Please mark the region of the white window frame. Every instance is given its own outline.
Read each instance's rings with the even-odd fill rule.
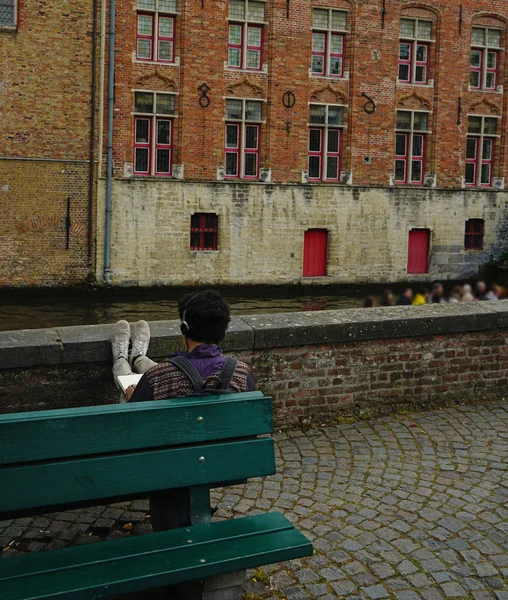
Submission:
[[[344,132],[347,127],[344,119],[347,109],[347,105],[341,104],[322,103],[316,102],[308,102],[310,116],[311,106],[325,106],[325,123],[323,124],[308,122],[309,138],[310,143],[310,129],[318,129],[322,130],[321,141],[321,149],[320,153],[321,161],[319,178],[311,177],[308,175],[309,182],[321,182],[340,183],[340,176],[342,164],[342,153]],[[331,152],[330,157],[338,155],[338,174],[337,178],[327,178],[328,148],[328,130],[340,130],[339,138],[338,153]],[[328,115],[330,107],[343,109],[343,120],[341,125],[328,124]],[[310,148],[307,149],[307,157],[316,155],[311,153]],[[307,163],[308,174],[309,168]]]
[[[240,128],[240,137],[239,141],[240,145],[238,151],[239,158],[238,171],[238,175],[231,175],[225,174],[225,180],[232,180],[245,179],[254,181],[259,179],[261,158],[261,150],[262,126],[266,121],[261,118],[261,120],[245,120],[246,103],[251,101],[258,102],[262,104],[266,103],[266,100],[254,98],[225,97],[225,104],[227,104],[227,100],[242,101],[242,119],[227,118],[227,106],[226,109],[226,114],[224,118],[225,125],[224,136],[225,142],[227,138],[227,124],[238,124]],[[257,152],[252,152],[252,154],[257,154],[257,172],[256,176],[245,175],[245,158],[246,150],[245,146],[246,136],[246,127],[250,125],[257,126],[258,128]],[[226,143],[224,143],[224,157],[227,150]],[[224,162],[225,164],[224,171],[226,174],[226,157]],[[263,116],[263,106],[262,108],[262,118]]]
[[[488,38],[489,30],[499,31],[501,39],[503,37],[504,31],[502,27],[490,27],[473,24],[471,28],[471,42],[470,53],[474,50],[481,50],[480,86],[478,87],[472,86],[470,82],[469,86],[472,91],[496,91],[499,85],[500,73],[499,63],[502,52],[505,50],[501,44],[499,47],[493,46],[489,46]],[[489,52],[495,52],[496,56],[496,66],[494,71],[496,79],[494,88],[490,88],[486,87],[487,73],[489,72],[488,65],[488,56]],[[482,29],[484,33],[485,44],[475,44],[473,38],[473,29]],[[472,70],[470,62],[470,73]]]
[[[473,138],[477,139],[475,166],[475,182],[471,183],[466,183],[466,187],[482,187],[487,188],[492,187],[493,174],[495,163],[495,140],[501,138],[501,135],[497,133],[493,134],[485,133],[485,119],[493,119],[497,121],[496,132],[499,130],[499,123],[502,117],[494,115],[467,114],[468,120],[467,138]],[[489,161],[483,160],[483,147],[485,138],[493,140],[491,151],[491,157]],[[481,119],[480,133],[469,132],[469,117]],[[490,164],[491,170],[489,183],[481,183],[482,167],[485,163]],[[470,160],[466,158],[466,164],[472,164]]]
[[[400,20],[399,29],[399,58],[400,56],[400,44],[405,42],[411,44],[411,51],[410,66],[411,72],[410,81],[400,80],[397,72],[397,80],[401,83],[411,85],[429,85],[430,58],[431,46],[434,42],[433,35],[435,22],[429,19],[424,19],[402,16]],[[417,59],[416,61],[417,47],[421,45],[427,47],[427,54],[425,63],[426,73],[426,77],[424,82],[420,82],[416,81]],[[414,31],[416,35],[412,36],[407,36],[403,35],[401,28],[403,20],[414,22]],[[419,22],[431,23],[431,34],[430,38],[424,38],[419,35]]]
[[[149,8],[143,8],[138,5],[139,0],[135,2],[136,22],[136,47],[134,55],[136,62],[172,65],[177,63],[176,50],[175,46],[178,10],[179,0],[175,1],[175,11],[159,10],[159,0],[155,0],[155,9]],[[152,29],[152,38],[153,42],[152,55],[152,59],[148,59],[138,58],[138,50],[137,46],[138,34],[138,14],[153,14]],[[160,17],[173,17],[173,56],[171,61],[159,60],[159,21]]]
[[[240,66],[234,66],[229,64],[229,53],[226,62],[227,68],[234,70],[244,70],[255,73],[263,70],[263,62],[265,50],[265,40],[267,20],[266,21],[267,0],[250,0],[255,2],[260,2],[264,4],[264,19],[260,21],[249,19],[248,6],[249,0],[243,0],[245,8],[244,11],[244,19],[234,18],[229,15],[230,2],[228,1],[228,26],[227,30],[228,42],[228,54],[229,52],[229,32],[230,26],[235,24],[240,25],[242,29],[241,34],[241,62]],[[261,28],[260,64],[259,68],[248,68],[248,33],[249,27]]]
[[[13,8],[13,23],[11,24],[4,24],[0,23],[0,30],[12,30],[17,28],[18,24],[18,0],[12,0]]]
[[[176,112],[176,102],[178,94],[169,92],[161,92],[153,90],[139,89],[133,89],[134,97],[134,111],[131,113],[134,118],[134,123],[133,166],[133,171],[136,177],[150,177],[154,176],[161,177],[171,177],[172,175],[174,160],[174,124],[179,115]],[[136,118],[147,118],[151,119],[149,172],[145,174],[136,172],[135,166],[136,132]],[[171,120],[170,143],[171,154],[170,161],[170,171],[168,174],[164,173],[156,173],[157,127],[157,123],[159,119]],[[153,104],[154,108],[153,112],[149,113],[137,112],[135,109],[135,93],[149,93],[154,95]],[[157,105],[156,95],[165,96],[174,96],[175,111],[171,114],[159,113],[155,110]]]
[[[331,8],[319,6],[312,6],[312,24],[311,33],[325,33],[326,37],[325,42],[325,66],[324,73],[313,72],[312,67],[312,58],[314,54],[313,49],[313,41],[311,37],[311,63],[310,72],[313,77],[330,77],[336,79],[343,79],[345,75],[345,55],[347,40],[347,32],[348,34],[347,23],[350,18],[350,14],[347,10],[335,8]],[[332,35],[342,35],[342,67],[340,75],[336,75],[330,74],[331,50],[331,45]],[[328,12],[328,28],[314,27],[313,19],[315,10],[322,10]],[[345,13],[346,17],[346,28],[332,28],[332,12],[338,12]]]
[[[395,180],[395,167],[394,170],[394,180],[396,185],[423,185],[425,178],[425,172],[428,141],[429,137],[432,132],[429,126],[431,111],[425,110],[416,110],[400,108],[396,110],[396,121],[398,112],[405,112],[411,114],[409,129],[395,128],[395,135],[400,134],[406,134],[408,139],[406,154],[406,173],[405,182]],[[423,141],[422,174],[421,181],[413,181],[411,176],[413,161],[413,139],[414,135],[423,135]],[[428,116],[426,130],[414,129],[414,113],[426,113]],[[397,159],[395,154],[394,164]]]

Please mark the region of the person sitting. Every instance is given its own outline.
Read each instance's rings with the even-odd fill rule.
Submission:
[[[384,290],[381,296],[380,306],[393,306],[393,294],[391,290]]]
[[[133,402],[179,398],[196,394],[253,391],[255,387],[254,378],[246,363],[224,356],[218,344],[224,339],[230,320],[230,308],[219,293],[213,290],[207,290],[187,295],[180,299],[178,307],[186,351],[172,354],[166,361],[158,364],[146,357],[150,338],[149,326],[144,320],[133,326],[132,350],[128,353],[130,332],[126,321],[119,321],[113,328],[111,339],[114,359],[113,373],[117,375],[135,372],[144,373],[138,384],[125,389],[128,401]],[[153,530],[158,531],[177,528],[187,525],[179,511],[183,499],[178,491],[171,491],[160,497],[150,497],[150,511]]]
[[[461,302],[471,302],[475,301],[475,299],[472,293],[472,289],[470,284],[464,284],[462,291]]]
[[[485,282],[481,280],[480,280],[476,282],[475,291],[475,296],[478,301],[486,301],[487,299],[486,294],[487,290],[487,286]]]
[[[399,297],[396,304],[398,306],[408,306],[412,304],[413,296],[413,292],[411,288],[406,288],[403,292]]]
[[[451,292],[449,299],[449,303],[457,303],[461,302],[461,300],[463,293],[462,287],[459,285],[455,285],[457,286],[454,286]]]
[[[432,291],[428,301],[431,303],[438,303],[440,304],[445,302],[444,295],[444,290],[443,285],[439,282],[435,282],[432,287]]]
[[[129,353],[130,327],[126,321],[118,321],[113,328],[111,339],[113,355],[113,373],[115,380],[120,375],[139,373],[144,374],[136,386],[129,386],[126,390],[126,400],[134,402],[174,398],[191,394],[196,391],[188,371],[202,378],[203,389],[214,389],[219,383],[220,375],[227,362],[218,344],[224,339],[230,320],[230,308],[217,291],[206,290],[194,294],[190,293],[182,297],[179,302],[179,312],[186,351],[172,354],[167,361],[158,364],[146,356],[150,339],[150,331],[147,321],[140,321],[132,328],[132,345]],[[255,386],[253,376],[249,368],[245,363],[235,360],[227,390],[240,392],[253,390]]]
[[[374,296],[368,296],[364,299],[363,306],[364,308],[375,307],[375,300]]]
[[[418,291],[414,298],[413,303],[412,301],[413,306],[419,306],[427,304],[429,297],[429,291],[427,288],[423,287],[418,290]]]
[[[501,290],[500,286],[495,283],[493,283],[490,290],[486,295],[486,300],[495,301],[499,300],[501,292]]]

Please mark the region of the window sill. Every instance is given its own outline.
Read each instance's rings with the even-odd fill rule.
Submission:
[[[321,75],[312,73],[309,69],[309,76],[311,79],[331,81],[342,82],[349,82],[349,73],[345,72],[343,76],[339,76]]]
[[[503,86],[499,86],[495,89],[474,88],[470,86],[468,86],[468,91],[471,92],[475,92],[493,94],[498,94],[502,95],[503,93]]]
[[[267,63],[263,63],[262,69],[253,69],[237,68],[229,66],[225,62],[224,66],[224,70],[231,73],[239,73],[263,75],[268,75],[268,67]]]
[[[397,78],[397,87],[407,87],[424,88],[433,89],[434,87],[434,80],[429,79],[427,83],[410,82],[400,81]]]
[[[218,255],[220,251],[218,250],[189,250],[189,255],[193,256],[202,255]]]
[[[16,25],[12,26],[0,26],[0,34],[3,33],[17,33],[18,29],[18,26]]]
[[[180,57],[175,57],[174,61],[170,62],[163,61],[159,61],[141,60],[133,57],[133,64],[142,65],[152,65],[172,67],[180,67]]]

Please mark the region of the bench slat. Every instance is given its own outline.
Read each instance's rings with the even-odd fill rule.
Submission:
[[[272,400],[258,391],[227,395],[209,396],[137,403],[0,415],[0,465],[12,464],[101,453],[172,446],[198,442],[251,436],[273,432]]]
[[[96,500],[96,505],[110,499],[176,488],[275,474],[274,444],[271,438],[255,439],[149,451],[44,463],[36,463],[24,466],[11,466],[0,469],[0,520],[9,518],[25,509],[34,507],[47,508],[47,513],[63,505]]]
[[[33,555],[28,555],[0,561],[0,578],[3,600],[27,600],[35,598],[46,600],[63,597],[75,600],[83,600],[132,592],[174,584],[270,563],[293,559],[312,554],[312,544],[279,513],[268,514],[197,526],[115,541]]]

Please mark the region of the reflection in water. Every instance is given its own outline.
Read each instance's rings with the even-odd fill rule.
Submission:
[[[41,328],[60,326],[113,323],[122,317],[133,323],[141,318],[148,321],[172,319],[177,319],[177,300],[186,290],[173,288],[165,290],[157,289],[138,291],[116,289],[112,291],[31,291],[2,293],[0,300],[0,331]],[[220,290],[231,306],[232,314],[238,316],[250,314],[338,309],[361,307],[363,299],[362,290],[337,290],[336,294],[331,288],[325,288],[309,290],[304,288],[259,288],[255,289],[237,288]]]

